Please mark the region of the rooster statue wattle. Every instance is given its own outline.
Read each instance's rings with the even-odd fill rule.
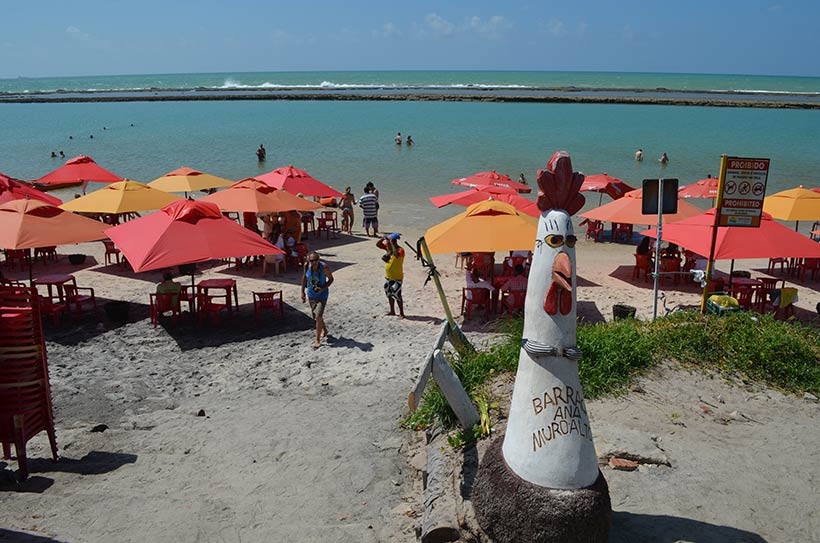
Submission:
[[[482,460],[473,499],[481,525],[498,541],[607,541],[611,508],[606,482],[600,473],[578,371],[578,363],[582,355],[576,344],[576,280],[575,237],[571,218],[585,203],[579,190],[585,176],[573,171],[569,154],[558,150],[538,174],[539,194],[537,204],[541,211],[529,274],[524,314],[524,327],[518,367],[503,444],[493,443]]]

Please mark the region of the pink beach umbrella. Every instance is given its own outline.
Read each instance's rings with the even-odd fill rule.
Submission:
[[[20,199],[34,199],[42,201],[51,205],[58,206],[64,203],[59,199],[49,195],[30,186],[19,180],[12,178],[0,173],[0,204],[6,203],[13,200]]]
[[[80,155],[69,160],[62,166],[33,182],[35,187],[49,190],[82,184],[84,189],[88,182],[109,183],[123,181],[121,177],[101,167],[90,156]]]

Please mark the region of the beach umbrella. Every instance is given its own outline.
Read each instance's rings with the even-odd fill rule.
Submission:
[[[691,184],[679,188],[678,193],[678,198],[709,198],[713,199],[717,198],[717,195],[719,179],[717,178],[708,177],[697,181]]]
[[[624,197],[581,214],[580,217],[607,222],[626,224],[652,224],[657,222],[657,215],[642,215],[642,190],[638,189],[625,194]],[[678,212],[674,214],[663,214],[663,224],[671,223],[701,214],[704,211],[680,199],[678,199]]]
[[[275,189],[264,183],[253,178],[247,178],[233,184],[226,189],[203,198],[199,201],[215,203],[222,211],[231,211],[265,213],[292,211],[311,211],[324,208],[321,204],[309,201],[282,190]]]
[[[158,209],[182,198],[163,191],[152,188],[136,181],[124,180],[109,185],[84,196],[80,197],[61,205],[62,209],[77,212],[119,214]]]
[[[491,191],[476,189],[461,192],[454,194],[445,195],[429,198],[432,203],[438,207],[442,207],[446,205],[453,204],[468,206],[478,202],[490,200],[506,203],[515,207],[518,211],[533,217],[538,217],[541,213],[535,202],[519,195],[513,189],[503,189],[499,187],[492,187],[492,189],[508,191],[512,193],[492,193]]]
[[[150,187],[167,192],[182,192],[186,194],[192,192],[217,188],[226,187],[232,184],[232,181],[186,167],[181,167],[165,174],[162,176],[148,183]]]
[[[518,211],[510,204],[489,200],[472,204],[462,213],[428,229],[424,235],[429,251],[433,254],[459,252],[487,252],[521,250],[531,250],[535,243],[538,220]]]
[[[36,199],[55,206],[62,204],[61,200],[36,189],[19,180],[10,177],[0,173],[0,204],[19,199]]]
[[[431,197],[429,198],[432,203],[438,207],[442,207],[448,204],[453,203],[469,194],[479,194],[479,199],[475,202],[488,199],[490,196],[500,194],[517,194],[516,190],[512,188],[499,187],[494,185],[482,185],[471,187],[468,191],[463,191]]]
[[[715,260],[724,260],[783,257],[794,258],[820,258],[820,244],[796,232],[772,219],[772,216],[764,212],[761,218],[760,227],[719,226],[714,255]],[[714,208],[704,213],[663,227],[663,240],[674,243],[705,257],[709,256],[715,213]],[[657,237],[656,227],[641,232],[645,236]]]
[[[255,177],[258,180],[274,188],[284,190],[294,195],[299,194],[308,197],[342,197],[341,193],[320,181],[314,178],[307,172],[289,165]]]
[[[770,214],[774,218],[782,220],[796,221],[795,230],[797,230],[801,220],[820,220],[820,193],[804,188],[803,186],[787,190],[765,197],[763,205],[763,211]]]
[[[619,199],[627,193],[635,189],[622,181],[606,173],[593,175],[586,176],[579,190],[581,192],[596,192],[600,193],[599,200],[599,206],[604,192],[614,200]]]
[[[84,189],[88,182],[109,183],[121,181],[121,177],[101,167],[90,156],[80,155],[69,160],[62,166],[33,182],[35,187],[49,190],[82,184]]]
[[[285,253],[255,233],[224,217],[216,204],[190,200],[180,200],[167,205],[159,211],[105,230],[105,234],[112,239],[136,272],[147,271],[184,264],[208,261],[213,259]]]
[[[19,199],[0,205],[0,247],[6,249],[27,249],[79,243],[104,239],[103,229],[105,225],[97,221],[83,217],[37,200]]]
[[[514,181],[507,175],[500,174],[493,170],[476,173],[470,176],[460,178],[452,180],[451,184],[470,187],[477,187],[485,185],[492,185],[500,187],[515,189],[518,192],[525,193],[529,193],[533,190],[530,186]]]

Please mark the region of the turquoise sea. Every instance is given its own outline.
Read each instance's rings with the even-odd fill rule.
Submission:
[[[182,165],[236,180],[292,163],[340,190],[350,184],[358,195],[366,181],[374,181],[380,190],[387,226],[424,228],[461,210],[457,208],[434,209],[427,197],[457,190],[450,180],[490,168],[517,177],[521,172],[534,184],[536,172],[557,148],[569,151],[575,168],[587,174],[606,172],[638,187],[642,178],[676,177],[683,185],[717,173],[721,154],[771,158],[768,194],[799,185],[820,187],[820,110],[604,104],[574,104],[431,101],[374,101],[362,100],[199,101],[74,103],[0,103],[0,172],[22,179],[36,179],[64,162],[49,155],[62,150],[68,158],[85,153],[119,175],[146,182]],[[440,86],[485,86],[490,93],[518,87],[565,89],[623,89],[633,93],[667,89],[684,92],[725,91],[820,96],[820,78],[660,74],[513,72],[298,72],[278,74],[196,74],[0,80],[0,93],[78,92],[147,89],[161,93],[183,89],[277,85],[285,87],[367,86],[424,89]],[[393,145],[395,132],[413,136],[415,147]],[[268,150],[267,162],[259,165],[253,152],[263,142]],[[637,164],[632,157],[636,149],[643,148],[646,160]],[[656,160],[665,151],[671,162],[662,168]],[[588,207],[598,205],[598,194],[589,194]],[[74,190],[57,195],[70,198]]]

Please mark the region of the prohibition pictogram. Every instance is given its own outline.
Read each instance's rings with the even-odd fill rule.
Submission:
[[[738,189],[739,194],[744,195],[748,194],[750,192],[751,188],[751,184],[749,182],[743,181],[739,186],[739,191]]]
[[[764,193],[765,188],[763,183],[755,183],[752,188],[752,192],[754,196],[759,196]]]
[[[726,183],[725,189],[725,193],[728,194],[732,194],[736,191],[737,187],[736,183],[734,181],[730,180]]]

